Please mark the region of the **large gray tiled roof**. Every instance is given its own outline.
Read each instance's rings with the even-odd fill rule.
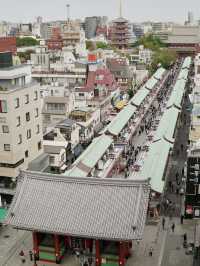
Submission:
[[[75,236],[102,239],[125,240],[141,239],[143,233],[146,217],[150,188],[147,181],[122,180],[118,179],[77,178],[44,174],[33,172],[21,172],[22,177],[19,182],[16,193],[6,219],[5,223],[20,229],[29,230],[33,230],[45,232],[71,235]]]

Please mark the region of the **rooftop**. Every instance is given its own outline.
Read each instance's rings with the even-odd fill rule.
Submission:
[[[150,188],[147,181],[142,181],[107,179],[86,178],[70,177],[30,172],[22,172],[13,201],[6,217],[5,224],[9,224],[19,229],[52,233],[97,239],[128,240],[141,239],[145,225],[149,196]]]

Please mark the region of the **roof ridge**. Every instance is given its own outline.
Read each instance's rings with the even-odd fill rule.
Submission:
[[[40,180],[57,182],[72,183],[78,183],[88,185],[92,185],[111,186],[117,186],[115,185],[122,186],[138,186],[142,185],[145,186],[149,186],[149,182],[147,179],[141,180],[133,180],[108,178],[88,177],[70,177],[59,175],[49,174],[36,172],[30,171],[22,171],[21,174],[24,180],[27,179],[35,179]]]

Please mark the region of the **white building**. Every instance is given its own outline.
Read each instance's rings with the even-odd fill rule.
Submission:
[[[54,96],[53,94],[50,96],[44,97],[43,100],[42,117],[43,115],[43,131],[45,132],[46,129],[49,125],[57,123],[63,120],[68,117],[71,112],[74,108],[74,104],[75,102],[74,98],[74,94],[69,91],[65,90],[63,90],[63,94],[60,94],[61,90],[58,95],[60,96]]]
[[[43,150],[41,141],[42,139],[42,129],[41,108],[40,93],[38,84],[31,83],[30,70],[30,66],[24,65],[13,67],[0,69],[0,194],[13,194],[12,188],[13,188],[20,169],[24,170],[28,168],[29,163],[37,157],[42,154]]]
[[[31,62],[34,71],[49,71],[50,67],[50,55],[47,50],[47,46],[40,46],[36,48],[36,53],[31,54]]]
[[[101,125],[101,121],[100,117],[101,117],[100,109],[95,109],[87,107],[83,107],[81,108],[77,108],[72,111],[69,117],[76,121],[79,126],[80,124],[81,129],[80,130],[80,143],[89,143],[93,138],[95,134],[98,130],[100,125]]]

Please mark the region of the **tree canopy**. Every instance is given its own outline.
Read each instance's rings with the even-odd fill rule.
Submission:
[[[25,37],[21,38],[17,37],[16,39],[16,43],[17,47],[32,46],[39,45],[39,41],[31,37]]]
[[[135,45],[137,46],[142,45],[146,48],[150,49],[154,51],[156,51],[163,47],[166,47],[166,44],[161,41],[160,38],[156,37],[151,34],[147,35],[146,35],[142,37],[137,41]]]
[[[150,68],[150,72],[152,73],[156,71],[156,70],[159,66],[160,65],[165,68],[167,69],[176,61],[177,57],[177,53],[169,49],[165,48],[164,48],[155,52],[153,56],[152,62]]]

